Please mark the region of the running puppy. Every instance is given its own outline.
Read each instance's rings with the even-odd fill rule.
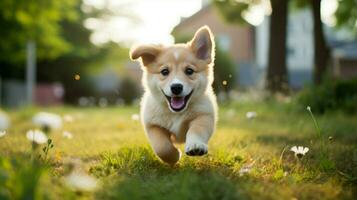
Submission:
[[[141,58],[142,69],[144,73],[142,82],[145,88],[145,92],[141,101],[141,120],[151,145],[157,156],[166,163],[175,164],[180,159],[181,153],[174,145],[175,142],[181,143],[185,141],[185,153],[190,156],[201,156],[208,153],[208,141],[215,129],[217,118],[217,107],[216,98],[212,88],[215,47],[214,39],[209,27],[205,26],[199,29],[192,40],[186,44],[176,44],[171,46],[151,45],[143,45],[132,48],[130,54],[131,59],[135,60]]]

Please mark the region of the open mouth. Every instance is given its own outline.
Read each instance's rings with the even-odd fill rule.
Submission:
[[[188,95],[184,96],[171,96],[173,97],[168,96],[162,91],[168,101],[169,104],[171,109],[176,112],[178,112],[182,110],[186,107],[187,103],[193,92],[193,89]]]

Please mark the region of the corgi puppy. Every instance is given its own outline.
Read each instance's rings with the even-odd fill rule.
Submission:
[[[148,138],[153,149],[157,156],[163,161],[169,164],[175,164],[180,159],[181,153],[174,145],[176,143],[181,143],[185,142],[185,153],[189,156],[201,156],[208,153],[208,142],[215,129],[217,118],[217,107],[216,98],[212,88],[215,47],[214,39],[209,27],[204,26],[197,31],[191,41],[185,44],[175,44],[171,46],[151,45],[147,45],[137,46],[131,49],[130,54],[131,59],[135,60],[140,58],[143,71],[143,77],[142,81],[145,91],[141,101],[141,120]]]

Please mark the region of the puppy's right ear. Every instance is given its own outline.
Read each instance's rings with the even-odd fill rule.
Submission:
[[[143,46],[138,46],[131,49],[130,54],[131,59],[134,60],[141,58],[141,60],[144,66],[147,66],[156,60],[157,57],[160,53],[162,49],[162,47],[158,45],[141,45]]]

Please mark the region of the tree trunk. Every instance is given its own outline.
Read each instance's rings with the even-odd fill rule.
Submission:
[[[330,54],[328,46],[327,47],[325,36],[323,32],[323,27],[321,19],[321,0],[312,0],[313,17],[314,35],[314,80],[315,84],[320,84],[322,81],[323,77],[327,70],[327,66],[329,58],[329,54]]]
[[[267,88],[271,93],[280,92],[284,93],[288,92],[288,82],[286,60],[286,44],[287,22],[288,4],[288,0],[271,0],[272,10],[272,14],[270,20],[270,34],[268,63],[267,82]]]

